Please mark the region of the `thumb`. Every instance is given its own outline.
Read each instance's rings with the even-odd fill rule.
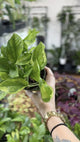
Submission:
[[[33,93],[31,91],[27,90],[25,92],[28,97],[32,98]]]
[[[25,92],[27,96],[31,98],[31,99],[34,103],[38,102],[36,103],[40,102],[41,98],[40,92],[38,92],[34,93],[28,90],[25,91]]]

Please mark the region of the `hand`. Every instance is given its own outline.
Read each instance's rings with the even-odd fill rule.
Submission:
[[[52,111],[56,111],[55,106],[55,79],[53,74],[51,70],[47,67],[45,67],[45,69],[47,73],[46,80],[47,84],[53,88],[53,96],[50,101],[46,103],[42,101],[44,100],[41,99],[41,96],[40,91],[35,94],[34,94],[30,91],[26,91],[26,93],[32,100],[35,105],[38,109],[43,118],[45,117],[43,116],[45,116],[47,112]]]

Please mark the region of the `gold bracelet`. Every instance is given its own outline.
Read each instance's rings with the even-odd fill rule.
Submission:
[[[48,111],[44,118],[44,122],[45,120],[46,124],[51,117],[56,117],[54,116],[59,117],[65,124],[65,120],[63,115],[59,112],[50,111],[49,113]]]

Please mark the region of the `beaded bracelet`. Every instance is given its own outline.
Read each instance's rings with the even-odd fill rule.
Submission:
[[[65,123],[65,120],[63,115],[59,112],[50,111],[49,113],[48,111],[44,118],[44,121],[47,123],[50,118],[55,116],[58,117]]]

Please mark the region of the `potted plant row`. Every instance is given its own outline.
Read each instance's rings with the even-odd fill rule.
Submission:
[[[13,7],[7,4],[6,4],[5,8],[6,12],[3,11],[3,14],[1,20],[0,36],[1,35],[4,33],[9,33],[20,29],[25,27],[26,25],[26,20],[24,14],[23,12],[22,14],[22,10],[21,6]],[[5,15],[9,18],[7,19],[3,18],[6,16]]]
[[[58,17],[57,15],[59,21],[60,21],[62,26],[61,29],[62,27],[61,40],[61,46],[62,50],[61,48],[60,64],[60,70],[62,66],[62,70],[65,72],[75,73],[79,72],[78,70],[80,69],[75,67],[80,64],[79,62],[80,58],[79,52],[80,50],[80,43],[79,45],[80,37],[80,19],[77,18],[77,12],[76,15],[74,15],[72,9],[69,7],[65,7],[65,8],[64,10],[64,6],[62,10],[58,15]]]

